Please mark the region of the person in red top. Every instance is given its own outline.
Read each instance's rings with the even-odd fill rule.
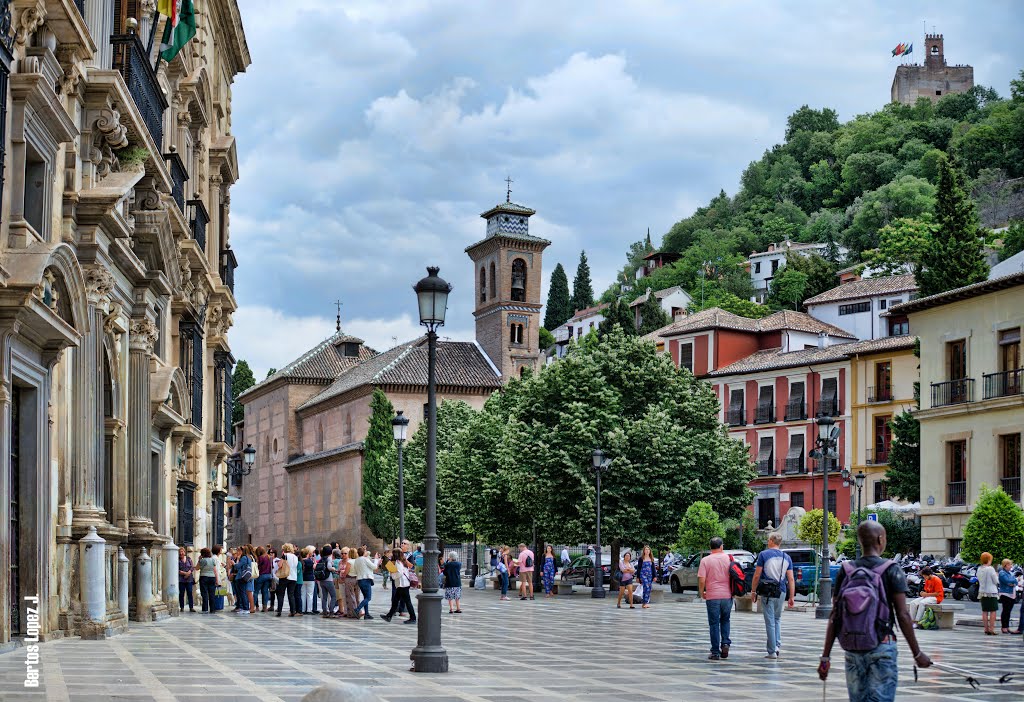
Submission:
[[[730,633],[730,617],[733,603],[729,571],[732,559],[723,551],[723,540],[719,537],[715,537],[710,540],[710,554],[701,559],[698,571],[698,586],[699,596],[705,600],[710,631],[711,649],[709,660],[727,659],[731,644]]]
[[[944,596],[944,591],[942,580],[928,567],[921,569],[921,575],[923,579],[923,585],[921,596],[909,602],[908,605],[911,617],[915,624],[920,621],[929,605],[942,603]]]

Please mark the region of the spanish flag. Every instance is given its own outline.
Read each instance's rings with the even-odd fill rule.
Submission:
[[[169,63],[178,54],[185,44],[196,35],[196,22],[193,4],[193,0],[158,0],[158,13],[167,17],[161,43],[160,56],[163,60]]]

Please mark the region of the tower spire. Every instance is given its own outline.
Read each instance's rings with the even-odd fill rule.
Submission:
[[[340,314],[342,304],[340,300],[336,300],[335,305],[337,309],[336,324],[336,332],[340,332],[341,327]]]
[[[510,198],[511,190],[511,183],[515,181],[508,176],[504,179],[507,184],[507,193],[506,204],[511,202]]]

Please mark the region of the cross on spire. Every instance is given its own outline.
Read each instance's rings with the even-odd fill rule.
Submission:
[[[336,326],[336,332],[340,332],[341,326],[341,319],[340,315],[341,309],[342,304],[340,300],[336,300],[334,303],[337,309]]]
[[[505,180],[507,184],[507,197],[506,202],[510,204],[511,184],[514,180],[507,176]]]

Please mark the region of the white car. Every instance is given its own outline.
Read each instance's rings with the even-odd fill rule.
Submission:
[[[672,572],[669,583],[672,592],[678,593],[687,589],[698,590],[698,569],[700,561],[703,557],[708,555],[711,551],[703,551],[688,558],[677,568]],[[751,552],[744,550],[725,550],[726,554],[731,556],[745,570],[754,563],[755,557]]]

